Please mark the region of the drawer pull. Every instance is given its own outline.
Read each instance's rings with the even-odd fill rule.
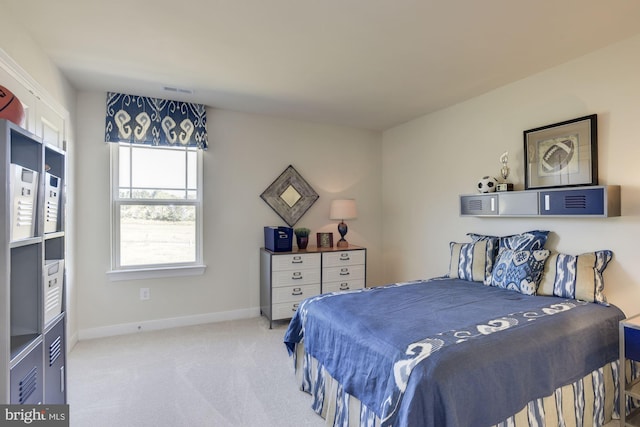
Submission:
[[[298,296],[303,294],[302,290],[300,289],[302,288],[294,288],[292,292],[293,297],[294,296]]]
[[[292,264],[299,264],[303,263],[301,256],[294,256],[292,260]]]
[[[299,303],[295,303],[294,305],[293,303],[292,310],[294,313],[297,309],[299,305]]]
[[[350,260],[349,254],[348,253],[344,253],[340,255],[340,261],[346,261]]]
[[[350,288],[348,284],[348,283],[344,282],[346,283],[341,283],[340,286],[340,290],[349,290]]]
[[[292,276],[292,280],[299,280],[303,279],[302,272],[294,272]]]
[[[344,276],[351,274],[349,273],[349,269],[347,268],[342,268],[340,271],[340,275],[343,276]]]

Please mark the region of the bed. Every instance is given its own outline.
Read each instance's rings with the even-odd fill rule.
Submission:
[[[535,231],[515,236],[500,237],[472,235],[472,243],[451,243],[451,263],[447,277],[402,283],[350,292],[322,294],[303,301],[288,327],[284,340],[294,362],[301,389],[313,395],[313,409],[327,420],[328,425],[355,426],[497,426],[551,425],[600,426],[618,416],[618,323],[625,317],[621,310],[606,301],[602,274],[613,254],[608,250],[574,256],[544,250],[547,232]],[[635,369],[629,369],[631,377],[637,376]]]

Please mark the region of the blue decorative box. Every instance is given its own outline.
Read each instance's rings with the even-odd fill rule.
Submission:
[[[636,361],[640,361],[640,330],[632,327],[628,327],[625,325],[624,329],[625,351],[625,357],[632,360]]]
[[[264,226],[264,231],[265,249],[275,252],[287,252],[292,251],[293,235],[293,228],[288,227]]]

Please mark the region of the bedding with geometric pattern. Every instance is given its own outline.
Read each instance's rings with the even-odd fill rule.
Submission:
[[[619,364],[616,360],[586,375],[573,383],[559,387],[547,396],[529,401],[521,410],[494,426],[498,427],[565,426],[601,426],[613,419],[619,419],[618,392]],[[311,394],[313,399],[312,409],[324,419],[327,426],[357,427],[362,426],[380,426],[380,419],[355,397],[344,391],[343,387],[312,357],[305,352],[303,343],[297,343],[294,358],[296,378],[301,390]],[[628,383],[640,375],[640,370],[637,363],[627,360]]]
[[[539,418],[550,407],[549,398],[569,403],[569,391],[561,392],[568,385],[575,396],[587,396],[581,409],[584,425],[601,425],[611,418],[617,391],[615,376],[618,351],[618,322],[625,316],[618,308],[563,297],[529,295],[472,281],[448,278],[404,283],[343,293],[322,294],[303,301],[294,316],[285,335],[285,344],[297,363],[304,389],[315,396],[317,411],[326,411],[327,382],[335,388],[337,399],[333,404],[333,417],[344,419],[344,411],[357,402],[359,423],[355,425],[450,427],[467,426],[518,425],[512,417],[524,410]],[[570,403],[564,404],[552,417],[562,416]]]

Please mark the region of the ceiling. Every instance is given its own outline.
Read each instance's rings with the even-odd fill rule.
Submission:
[[[22,25],[64,73],[74,87],[80,90],[107,90],[197,102],[219,108],[376,130],[383,130],[422,115],[462,101],[640,33],[640,0],[193,0],[0,0],[0,6]]]

